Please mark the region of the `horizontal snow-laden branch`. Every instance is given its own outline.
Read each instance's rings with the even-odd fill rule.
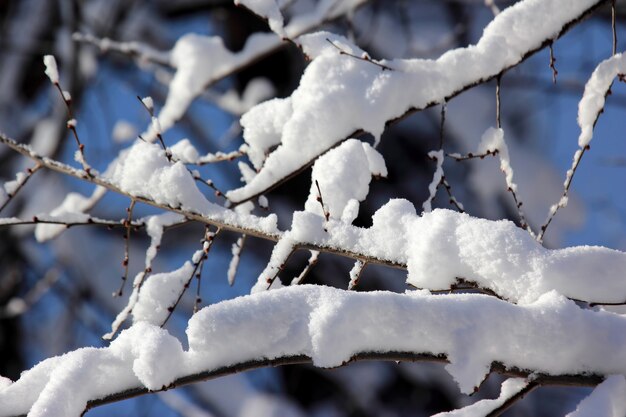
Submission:
[[[333,368],[358,359],[428,360],[447,362],[446,368],[464,393],[471,393],[493,369],[512,376],[530,376],[536,384],[597,385],[606,375],[626,373],[626,318],[614,313],[581,309],[573,302],[552,291],[531,304],[518,306],[488,296],[472,294],[432,295],[426,291],[413,291],[403,294],[387,292],[353,292],[319,286],[302,285],[265,292],[226,301],[204,308],[190,319],[187,330],[189,349],[185,351],[180,342],[165,330],[144,322],[137,323],[124,332],[105,349],[85,348],[43,361],[12,383],[5,380],[0,389],[0,416],[13,416],[28,413],[30,417],[59,416],[79,416],[85,408],[145,393],[260,366],[311,361],[316,367]]]
[[[412,203],[400,199],[392,200],[378,210],[373,217],[373,225],[369,228],[356,227],[342,219],[328,218],[312,212],[295,212],[291,229],[285,233],[276,227],[276,215],[261,217],[225,208],[209,202],[197,189],[190,174],[177,163],[168,162],[164,151],[155,144],[139,142],[122,156],[117,164],[105,174],[94,172],[89,177],[82,171],[38,155],[30,148],[0,135],[0,142],[49,168],[93,183],[141,202],[180,214],[186,218],[251,236],[279,242],[265,271],[279,270],[287,252],[296,249],[308,249],[341,255],[365,262],[409,269],[407,283],[417,287],[432,290],[446,290],[454,286],[460,278],[477,284],[479,288],[486,289],[507,300],[520,303],[531,303],[549,291],[555,290],[566,297],[592,303],[620,303],[626,301],[626,288],[623,284],[623,272],[626,268],[626,254],[612,249],[586,246],[552,250],[545,248],[522,229],[507,221],[490,221],[447,210],[438,210],[418,216]],[[268,279],[274,280],[275,275],[261,274],[256,289],[267,287]]]
[[[264,102],[251,109],[241,119],[245,139],[250,149],[250,153],[264,156],[251,161],[259,172],[243,186],[227,193],[229,200],[235,203],[241,203],[264,193],[307,167],[317,157],[347,138],[364,131],[371,133],[378,141],[387,124],[408,114],[446,101],[466,90],[500,75],[558,38],[576,23],[607,1],[603,0],[524,0],[504,10],[486,28],[478,44],[449,51],[436,60],[413,59],[382,60],[383,68],[367,60],[354,57],[368,57],[367,53],[342,37],[324,32],[301,36],[297,40],[306,55],[314,59],[301,77],[299,86],[290,97]],[[265,153],[277,146],[265,159]]]

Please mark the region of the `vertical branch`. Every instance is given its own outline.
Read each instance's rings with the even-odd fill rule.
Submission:
[[[162,130],[159,123],[158,118],[155,117],[154,112],[154,103],[151,97],[147,97],[142,99],[139,95],[137,98],[149,114],[151,118],[151,121],[156,133],[156,136],[162,148],[165,152],[167,158],[171,163],[171,153],[165,144],[162,135]]]
[[[119,288],[117,292],[112,295],[117,296],[122,296],[124,287],[128,277],[129,265],[130,242],[132,223],[131,225],[132,218],[132,214],[136,201],[132,198],[130,204],[126,209],[127,213],[127,218],[124,220],[123,225],[125,228],[124,238],[125,244],[124,260],[123,258],[122,264],[124,271],[123,275],[121,278],[122,280]]]

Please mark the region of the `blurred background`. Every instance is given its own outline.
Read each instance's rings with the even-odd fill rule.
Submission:
[[[123,52],[73,40],[74,32],[140,44],[166,53],[186,32],[221,37],[231,51],[240,51],[251,34],[269,29],[264,21],[226,0],[0,0],[0,130],[46,155],[74,165],[75,143],[66,130],[67,112],[62,100],[45,75],[42,55],[56,55],[63,89],[69,91],[88,162],[101,171],[149,125],[150,117],[136,97],[152,96],[158,111],[164,103],[174,68],[133,52]],[[102,338],[129,295],[115,298],[110,295],[119,287],[124,251],[123,230],[96,226],[72,227],[53,240],[40,243],[33,236],[33,226],[0,227],[0,375],[13,379],[42,359],[85,346],[106,346]],[[440,364],[362,362],[330,371],[307,366],[287,366],[250,372],[96,408],[87,416],[206,416],[229,417],[272,416],[426,416],[497,395],[501,378],[493,375],[474,397],[464,397]],[[554,84],[548,48],[502,76],[502,120],[523,208],[531,226],[537,230],[562,192],[562,184],[578,144],[577,107],[586,81],[598,63],[612,54],[611,10],[607,5],[552,45],[558,73]],[[474,44],[497,12],[516,1],[446,0],[371,0],[355,11],[318,27],[347,36],[374,58],[436,58],[448,50]],[[624,197],[626,88],[616,82],[595,130],[595,138],[576,175],[568,207],[560,211],[547,233],[545,246],[599,245],[626,250],[626,201]],[[196,99],[177,125],[163,135],[169,145],[187,137],[201,153],[236,150],[243,143],[238,120],[243,112],[258,101],[292,94],[307,63],[298,48],[285,42],[283,46],[215,83]],[[410,116],[388,128],[379,147],[389,170],[389,177],[375,182],[355,224],[369,226],[372,213],[391,198],[405,198],[422,207],[435,166],[426,153],[439,147],[441,107],[435,107]],[[455,196],[473,216],[520,221],[496,158],[463,162],[446,161],[444,169]],[[226,279],[235,234],[222,233],[204,267],[202,290],[203,306],[247,293],[271,255],[269,242],[248,238],[233,287]],[[447,103],[443,145],[448,152],[474,152],[484,131],[495,124],[495,85],[493,81],[465,92]],[[89,196],[92,185],[50,172],[38,172],[0,215],[27,218],[54,210],[71,190]],[[506,416],[555,416],[573,410],[586,389],[541,388],[510,409]],[[154,272],[175,270],[199,248],[203,225],[188,224],[166,232],[153,268]],[[292,211],[302,209],[310,187],[309,169],[268,195],[270,210],[278,214],[281,230],[290,227]],[[322,254],[306,281],[346,288],[352,261]],[[373,266],[366,269],[357,289],[405,291],[404,272]],[[235,161],[200,168],[222,191],[238,187],[241,178]],[[108,193],[90,212],[96,217],[114,220],[125,219],[128,199]],[[0,177],[4,183],[33,164],[8,149],[0,148]],[[141,271],[149,239],[141,229],[130,238],[130,277]],[[185,341],[184,328],[194,306],[191,294],[176,311],[167,328]],[[292,257],[281,277],[286,284],[303,270],[310,254],[304,250]],[[316,0],[282,1],[287,18],[315,9]],[[626,1],[616,3],[618,50],[625,45]],[[159,212],[155,209],[139,204],[134,211],[135,219]],[[454,209],[442,188],[433,206]]]

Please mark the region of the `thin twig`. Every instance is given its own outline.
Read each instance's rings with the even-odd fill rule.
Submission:
[[[497,149],[493,150],[488,150],[483,153],[476,154],[471,152],[467,154],[463,155],[458,153],[449,153],[445,156],[454,159],[457,161],[463,161],[473,159],[483,159],[489,156],[495,156],[500,152]]]
[[[125,228],[124,241],[125,247],[124,254],[124,258],[122,262],[122,265],[124,269],[124,272],[121,278],[121,283],[119,288],[117,292],[112,295],[120,297],[123,295],[123,290],[126,282],[128,278],[130,245],[132,213],[135,205],[135,200],[131,199],[130,205],[126,208],[127,213],[127,217],[123,224]]]
[[[320,252],[316,250],[310,250],[311,255],[307,262],[307,264],[300,274],[291,281],[291,285],[297,285],[302,284],[314,266],[318,263],[318,259]]]
[[[330,217],[330,214],[325,205],[323,199],[322,193],[319,184],[318,180],[316,178],[315,183],[318,193],[318,195],[316,199],[320,204],[322,209],[325,220],[328,222]],[[324,227],[324,230],[327,231],[326,227]]]
[[[230,260],[227,276],[228,274],[228,282],[230,286],[234,285],[236,273],[239,265],[241,253],[243,249],[244,245],[246,241],[247,235],[244,234],[237,239],[236,243],[233,244],[231,249],[232,255],[231,262]]]
[[[552,71],[552,76],[553,84],[557,84],[557,79],[558,71],[555,66],[556,60],[554,56],[553,43],[550,43],[549,48],[549,54],[550,52],[549,59],[549,66]]]
[[[173,305],[172,305],[167,308],[168,314],[160,326],[160,327],[164,327],[180,302],[187,288],[189,287],[192,280],[196,275],[196,274],[201,272],[200,267],[207,258],[215,238],[222,230],[218,228],[215,232],[211,232],[207,226],[205,229],[205,236],[202,241],[202,255],[193,264],[194,269],[185,283]]]
[[[380,63],[374,60],[366,53],[361,56],[356,55],[351,53],[344,50],[338,46],[328,38],[326,38],[326,41],[339,50],[340,55],[346,55],[359,60],[373,64],[379,67],[384,71],[385,70],[393,71],[394,69],[386,65]]]
[[[611,16],[612,38],[612,54],[614,57],[617,53],[617,42],[616,21],[616,0],[612,0],[611,3]]]
[[[464,213],[465,213],[464,207],[462,203],[459,202],[453,194],[450,185],[444,175],[441,180],[441,183],[444,187],[449,197],[449,203],[455,207],[459,212]]]

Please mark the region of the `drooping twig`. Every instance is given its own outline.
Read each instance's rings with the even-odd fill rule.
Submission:
[[[161,146],[165,152],[165,155],[169,161],[172,161],[172,155],[170,151],[165,144],[162,134],[162,129],[160,128],[160,124],[154,113],[154,106],[153,101],[151,97],[142,98],[139,96],[135,97],[141,102],[142,106],[149,114],[151,118],[152,123],[156,133],[156,136]],[[141,136],[138,137],[143,140]]]
[[[552,71],[552,76],[553,84],[556,84],[557,80],[558,71],[555,66],[556,60],[554,56],[553,43],[550,43],[549,48],[549,54],[550,52],[549,59],[549,66]]]
[[[497,128],[501,128],[501,81],[502,74],[498,74],[496,78],[496,126]]]
[[[201,287],[202,269],[206,258],[204,256],[200,262],[198,269],[195,274],[196,282],[197,282],[196,289],[196,294],[194,302],[193,310],[193,314],[197,313],[200,309],[200,304],[202,303],[201,292]]]
[[[351,53],[344,50],[326,37],[326,41],[339,50],[340,55],[346,55],[359,60],[373,64],[379,67],[384,71],[385,70],[393,71],[394,69],[388,66],[374,60],[366,53],[360,56]]]

